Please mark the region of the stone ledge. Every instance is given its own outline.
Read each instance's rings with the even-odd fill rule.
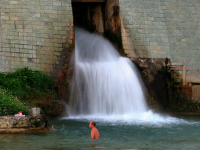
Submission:
[[[9,134],[29,133],[41,133],[46,132],[51,130],[51,127],[49,122],[46,116],[42,115],[33,116],[29,115],[24,117],[6,116],[0,116],[0,133]]]

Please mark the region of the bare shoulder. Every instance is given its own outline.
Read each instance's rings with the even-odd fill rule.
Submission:
[[[99,132],[97,128],[96,127],[96,131]]]

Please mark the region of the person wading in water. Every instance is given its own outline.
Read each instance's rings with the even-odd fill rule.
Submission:
[[[96,127],[96,122],[95,121],[91,121],[89,125],[89,126],[92,130],[91,131],[91,139],[99,139],[99,132]]]

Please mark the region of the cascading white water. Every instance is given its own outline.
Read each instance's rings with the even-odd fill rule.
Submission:
[[[121,57],[113,46],[109,41],[98,35],[93,33],[93,34],[78,28],[75,28],[75,44],[74,67],[74,75],[71,84],[71,97],[70,104],[76,113],[81,114],[104,115],[114,115],[133,114],[137,114],[147,112],[147,107],[143,93],[134,64],[127,58]]]
[[[143,125],[159,127],[165,125],[178,124],[182,123],[189,124],[187,121],[166,115],[161,115],[150,110],[148,110],[140,83],[140,78],[137,74],[137,71],[133,63],[127,58],[121,57],[113,46],[105,39],[103,37],[96,34],[92,34],[78,28],[75,28],[75,53],[73,58],[74,66],[74,73],[73,78],[71,82],[71,97],[70,102],[67,106],[69,117],[64,117],[61,119],[68,119],[87,120],[89,121],[94,120],[100,123],[110,123],[113,125],[119,125],[124,124],[133,125]]]

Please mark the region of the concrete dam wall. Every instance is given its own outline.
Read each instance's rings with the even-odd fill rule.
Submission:
[[[99,28],[100,30],[113,27],[105,23],[110,21],[113,22],[111,13],[115,15],[116,11],[109,11],[119,8],[119,18],[120,22],[123,47],[128,56],[128,57],[141,58],[164,58],[168,57],[174,65],[182,65],[183,61],[187,61],[189,66],[200,66],[200,1],[198,0],[106,0],[74,0],[77,2],[94,2],[101,3],[100,9],[95,9],[96,16],[99,16],[97,11],[105,7],[100,15],[105,15],[95,22],[104,21],[103,27]],[[73,11],[72,4],[73,0],[22,0],[1,0],[0,7],[1,7],[0,18],[0,72],[7,73],[13,71],[19,68],[27,66],[33,69],[39,69],[44,71],[51,75],[54,78],[58,78],[64,67],[68,66],[70,54],[69,48],[73,47],[74,30],[73,25]],[[91,17],[94,21],[96,20],[92,17]]]
[[[200,66],[200,49],[199,45],[200,39],[200,1],[196,0],[131,0],[119,0],[120,6],[120,11],[122,19],[124,41],[125,49],[130,55],[130,57],[134,57],[133,53],[130,52],[135,52],[137,57],[144,58],[163,58],[167,57],[171,59],[172,64],[177,65],[182,65],[183,61],[187,61],[189,66]]]

